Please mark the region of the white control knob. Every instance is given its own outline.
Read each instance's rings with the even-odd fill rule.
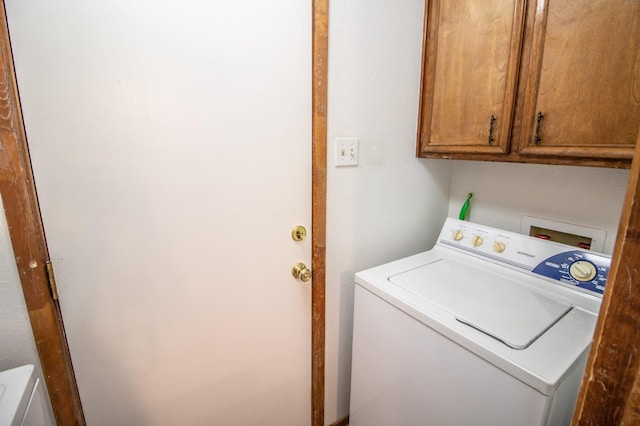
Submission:
[[[573,263],[570,267],[570,273],[572,277],[580,281],[589,281],[593,279],[596,275],[596,270],[595,266],[591,263],[587,261],[581,260]]]
[[[475,235],[472,240],[472,242],[473,246],[477,247],[483,244],[484,240],[482,236],[476,235]]]
[[[495,241],[493,245],[493,250],[497,253],[502,253],[506,249],[506,245],[504,242],[496,241]]]
[[[455,241],[460,241],[463,237],[463,233],[461,230],[457,230],[453,232],[452,237]]]

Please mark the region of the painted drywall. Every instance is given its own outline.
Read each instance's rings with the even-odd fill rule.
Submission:
[[[329,41],[327,219],[326,312],[326,362],[325,423],[329,424],[349,413],[349,401],[354,275],[356,271],[427,249],[433,244],[447,212],[451,162],[437,160],[423,160],[415,158],[415,137],[417,124],[422,32],[423,0],[358,0],[331,3]],[[335,167],[334,143],[337,137],[359,137],[359,165],[355,167]]]
[[[607,234],[603,251],[608,254],[612,253],[629,175],[629,170],[622,170],[601,168],[499,163],[463,161],[454,161],[451,180],[451,193],[449,205],[449,215],[456,218],[468,192],[473,193],[469,220],[475,222],[508,230],[519,232],[522,218],[525,215],[604,230]]]
[[[42,379],[43,375],[24,298],[6,221],[3,204],[0,198],[0,254],[0,372],[27,364],[33,364],[37,375]],[[48,396],[46,394],[45,401],[51,425],[55,423]],[[47,386],[42,381],[43,386]]]

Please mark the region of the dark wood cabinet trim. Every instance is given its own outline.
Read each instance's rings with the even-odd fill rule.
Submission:
[[[437,32],[439,24],[439,8],[440,4],[439,0],[429,0],[425,3],[424,20],[423,53],[422,58],[423,64],[421,82],[421,99],[419,111],[418,132],[418,154],[426,151],[431,135],[431,111],[433,103],[433,99],[435,79],[435,59],[437,52]]]
[[[553,155],[554,156],[524,156],[514,152],[506,155],[458,153],[447,152],[445,153],[420,153],[419,157],[424,158],[452,160],[480,161],[514,163],[522,163],[556,165],[584,166],[589,167],[601,167],[623,169],[630,169],[631,160],[626,159],[614,160],[610,159],[565,157]]]
[[[507,86],[503,103],[502,118],[498,139],[502,148],[503,153],[507,153],[511,147],[511,132],[516,99],[519,69],[522,48],[524,29],[524,22],[526,14],[526,1],[522,0],[517,0],[514,9],[513,26],[510,44],[510,52],[507,76]]]
[[[626,160],[630,165],[632,156],[629,151],[633,149],[632,147],[626,148],[615,146],[607,147],[604,145],[596,146],[561,146],[557,145],[552,147],[537,146],[530,143],[525,147],[520,148],[519,153],[523,155],[561,156],[577,159],[575,158],[585,157],[609,159],[616,160],[614,159]],[[533,140],[533,132],[529,132],[531,136],[531,140]],[[533,128],[536,126],[532,124]]]
[[[530,57],[527,63],[527,76],[523,98],[525,100],[523,110],[522,128],[520,134],[521,138],[518,151],[524,154],[533,139],[533,131],[536,113],[535,109],[541,71],[542,61],[544,50],[544,42],[548,12],[548,2],[543,1],[540,8],[540,1],[535,1],[532,28],[532,40],[530,44]]]

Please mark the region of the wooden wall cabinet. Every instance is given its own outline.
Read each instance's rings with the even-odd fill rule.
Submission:
[[[630,0],[492,0],[487,2],[426,0],[425,29],[417,155],[421,157],[625,167],[629,167],[640,127],[640,1]]]

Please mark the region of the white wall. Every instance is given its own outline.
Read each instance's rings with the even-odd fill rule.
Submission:
[[[328,134],[326,314],[327,322],[325,424],[348,415],[350,378],[354,275],[356,271],[427,249],[433,244],[447,212],[450,162],[435,160],[420,160],[415,157],[415,146],[421,54],[423,0],[358,0],[331,3],[329,39]],[[358,167],[334,168],[334,141],[336,137],[358,137],[360,141],[360,163]]]
[[[603,251],[608,254],[612,253],[630,171],[600,168],[461,161],[453,161],[451,193],[449,204],[449,216],[456,217],[469,191],[473,193],[469,220],[475,222],[508,230],[519,232],[522,215],[532,216],[604,230],[608,233]]]
[[[0,371],[6,370],[27,364],[34,364],[37,375],[42,379],[43,375],[29,319],[9,234],[2,199],[0,198],[0,226]],[[48,395],[46,402],[52,424],[54,423]],[[43,387],[47,385],[42,381]]]

